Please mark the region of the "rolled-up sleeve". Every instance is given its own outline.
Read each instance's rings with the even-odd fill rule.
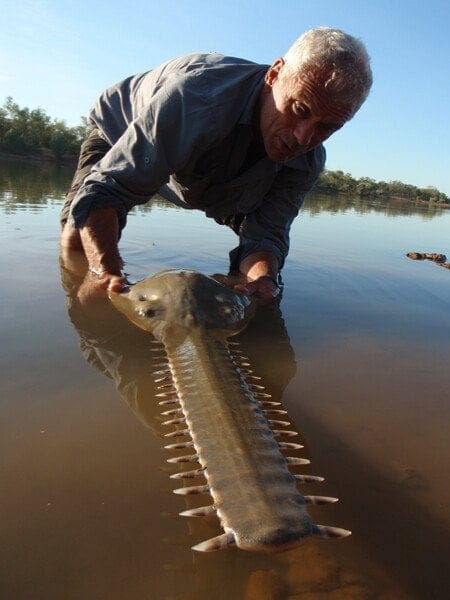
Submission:
[[[91,210],[98,208],[112,207],[117,211],[120,228],[125,227],[127,214],[133,206],[147,202],[169,179],[170,175],[182,167],[198,152],[204,151],[215,139],[214,122],[208,110],[207,98],[198,87],[186,85],[182,88],[177,81],[161,88],[153,97],[144,111],[131,123],[123,134],[99,163],[94,167],[76,196],[71,208],[70,221],[72,225],[78,228],[83,226]]]
[[[263,251],[269,252],[277,258],[280,270],[283,266],[289,250],[289,234],[291,225],[298,213],[306,195],[314,185],[325,164],[325,149],[321,146],[310,152],[310,156],[305,157],[305,169],[300,169],[296,167],[284,166],[275,179],[271,188],[264,198],[260,206],[254,211],[245,215],[239,230],[239,246],[230,252],[230,264],[232,270],[238,270],[241,262],[244,258],[256,252]]]

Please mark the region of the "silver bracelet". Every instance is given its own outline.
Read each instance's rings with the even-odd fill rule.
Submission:
[[[99,278],[101,278],[106,272],[107,274],[107,270],[105,269],[98,270],[93,268],[94,267],[89,267],[88,270],[89,274],[93,275]]]

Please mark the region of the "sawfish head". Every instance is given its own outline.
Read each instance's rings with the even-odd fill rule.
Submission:
[[[248,296],[237,292],[198,272],[189,270],[165,270],[132,285],[120,293],[109,292],[110,299],[114,306],[140,328],[149,331],[160,341],[182,337],[193,330],[208,330],[209,334],[222,339],[236,334],[244,328],[254,312],[253,304]]]

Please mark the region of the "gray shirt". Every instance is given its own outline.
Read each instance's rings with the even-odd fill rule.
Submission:
[[[235,215],[239,216],[239,245],[231,254],[232,262],[236,267],[245,256],[263,249],[277,256],[281,269],[289,248],[289,230],[307,192],[311,189],[324,165],[326,152],[321,146],[286,163],[274,163],[266,155],[249,161],[249,150],[256,141],[252,120],[268,66],[216,54],[192,54],[172,60],[151,71],[131,77],[106,90],[96,102],[90,114],[90,119],[111,146],[110,150],[94,167],[76,196],[71,208],[70,223],[77,227],[83,226],[91,209],[101,207],[114,207],[118,214],[120,227],[124,228],[127,213],[133,206],[144,203],[157,192],[176,204],[201,210],[221,224],[231,224]]]

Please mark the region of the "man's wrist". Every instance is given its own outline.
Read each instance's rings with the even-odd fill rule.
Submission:
[[[89,267],[88,269],[88,273],[93,276],[100,278],[108,274],[108,270],[100,268]]]
[[[268,280],[268,281],[272,282],[277,289],[281,291],[282,287],[279,282],[277,277],[272,276],[272,275],[267,274],[258,278],[256,281]]]
[[[102,265],[98,265],[92,266],[91,264],[88,268],[88,273],[95,277],[101,278],[107,275],[123,276],[122,269],[122,263],[120,263],[120,266],[116,265],[108,267]]]

